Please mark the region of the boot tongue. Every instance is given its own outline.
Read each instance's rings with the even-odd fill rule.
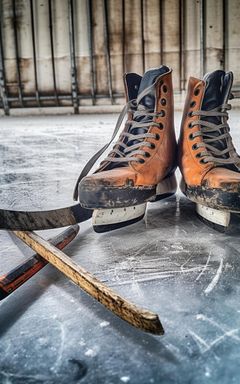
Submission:
[[[158,68],[154,68],[147,71],[145,73],[142,78],[139,88],[138,92],[138,96],[146,89],[154,83],[158,77],[169,71],[169,67],[163,65]],[[153,88],[151,92],[141,99],[139,105],[143,105],[149,109],[153,112],[155,107],[155,89]]]
[[[225,103],[227,103],[232,83],[232,73],[225,73],[225,71],[220,70],[216,70],[216,71],[206,74],[203,79],[206,83],[206,87],[204,96],[202,104],[202,110],[210,110],[216,108]]]

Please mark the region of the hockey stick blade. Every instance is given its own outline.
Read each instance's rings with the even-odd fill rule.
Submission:
[[[8,296],[32,277],[45,266],[48,264],[47,260],[43,258],[37,254],[35,254],[6,274],[0,277],[0,301]],[[74,225],[76,226],[72,226],[53,238],[49,240],[51,243],[59,249],[63,249],[75,238],[79,231],[79,225]]]
[[[73,225],[88,220],[92,215],[92,211],[81,207],[80,204],[77,204],[72,206],[53,210],[43,211],[19,211],[0,209],[0,229],[13,230],[21,230],[26,231],[50,229],[63,227]]]
[[[157,314],[138,307],[122,297],[112,290],[83,268],[71,260],[68,256],[35,233],[31,232],[14,231],[13,233],[39,254],[52,264],[81,288],[91,296],[96,299],[108,309],[118,316],[132,325],[140,329],[153,334],[162,335],[164,330]]]

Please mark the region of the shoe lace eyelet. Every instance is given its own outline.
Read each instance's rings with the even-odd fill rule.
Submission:
[[[149,152],[145,152],[144,156],[147,158],[149,158],[151,156]]]
[[[199,92],[200,94],[200,90],[201,89],[197,88],[194,90],[194,95],[197,96],[198,96]]]
[[[145,160],[141,158],[137,161],[141,164],[145,163]]]
[[[162,123],[159,123],[159,129],[162,130],[163,130],[164,126]]]
[[[198,148],[197,144],[195,144],[197,143],[193,144],[192,148],[193,150],[197,150]]]
[[[165,104],[167,103],[165,98],[162,98],[161,101],[160,101],[163,106],[167,105]]]
[[[194,138],[192,132],[189,136],[189,140],[193,140]]]
[[[151,149],[155,149],[155,147],[156,147],[154,143],[151,143],[150,149],[151,147]]]
[[[165,111],[163,110],[161,110],[159,114],[159,116],[164,117],[165,115]]]
[[[160,140],[160,135],[157,133],[155,136],[156,140]]]
[[[188,113],[188,117],[193,117],[192,112],[192,111]]]
[[[189,129],[193,128],[192,122],[191,122],[188,124],[188,128],[191,128]]]
[[[206,164],[205,160],[204,159],[203,157],[199,162],[202,164]]]
[[[200,158],[201,157],[201,153],[200,152],[195,155],[196,158]]]
[[[167,86],[165,85],[163,85],[162,89],[165,94],[167,91]]]
[[[190,108],[193,108],[196,104],[195,100],[194,102],[193,100],[190,104]]]

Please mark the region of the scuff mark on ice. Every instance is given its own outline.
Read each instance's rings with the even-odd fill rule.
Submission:
[[[217,284],[220,278],[222,272],[223,266],[223,259],[221,259],[220,262],[219,267],[217,271],[215,276],[214,277],[211,282],[205,290],[206,295],[208,295],[214,288]]]
[[[89,348],[85,353],[85,356],[91,357],[95,357],[97,354],[97,348],[92,348],[94,349]]]
[[[110,323],[108,321],[104,321],[100,323],[100,327],[107,327]]]
[[[129,382],[130,378],[129,376],[123,376],[123,378],[122,376],[120,380],[125,383]]]

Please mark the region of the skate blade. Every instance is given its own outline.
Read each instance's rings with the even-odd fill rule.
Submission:
[[[210,225],[215,229],[221,232],[224,232],[227,227],[229,226],[231,217],[231,213],[228,211],[223,211],[204,206],[200,204],[196,204],[196,211],[200,218],[202,218],[206,223]]]
[[[99,233],[105,232],[124,227],[131,224],[135,223],[143,218],[146,210],[146,203],[138,205],[129,207],[120,208],[104,209],[100,209],[94,210],[92,218],[92,222],[94,230]]]

